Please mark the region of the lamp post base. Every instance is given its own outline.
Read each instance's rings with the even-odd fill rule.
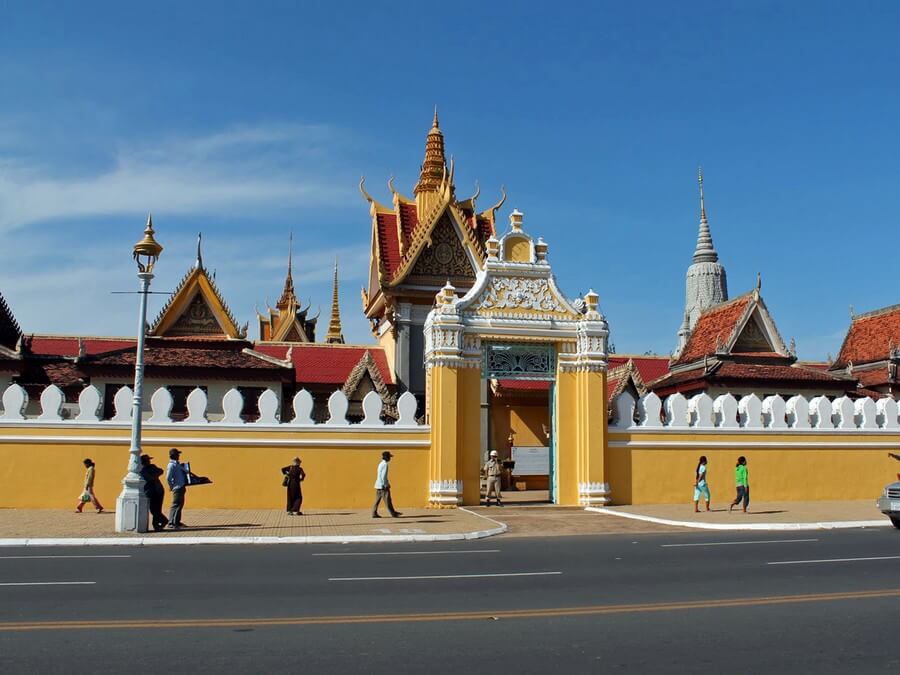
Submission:
[[[143,491],[143,480],[133,481],[127,478],[123,479],[123,489],[116,501],[115,532],[134,532],[143,533],[148,531],[149,517],[149,502]]]

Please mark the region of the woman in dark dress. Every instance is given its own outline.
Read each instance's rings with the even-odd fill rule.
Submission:
[[[288,515],[301,515],[302,496],[301,483],[305,478],[305,471],[300,467],[301,461],[299,457],[294,457],[291,465],[282,468],[282,473],[284,474],[287,493],[287,511]]]

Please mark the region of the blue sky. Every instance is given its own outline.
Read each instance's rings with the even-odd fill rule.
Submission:
[[[457,160],[457,192],[465,197],[478,179],[487,205],[505,184],[510,197],[502,218],[515,206],[526,213],[526,229],[547,239],[557,279],[567,294],[598,290],[618,352],[670,352],[682,317],[685,271],[694,250],[698,218],[696,168],[703,163],[710,225],[733,296],[750,289],[761,271],[764,296],[786,341],[795,336],[801,359],[837,353],[852,304],[858,312],[900,302],[895,262],[900,208],[899,4],[888,2],[826,2],[562,3],[532,7],[523,3],[331,3],[255,2],[56,3],[11,1],[0,6],[0,288],[27,332],[133,335],[137,301],[111,293],[136,286],[129,252],[151,210],[164,247],[155,289],[171,290],[192,262],[197,230],[204,233],[204,258],[240,322],[253,321],[254,305],[276,300],[283,281],[289,231],[294,231],[296,287],[328,316],[332,259],[341,259],[343,319],[349,340],[370,340],[358,298],[367,270],[371,219],[355,185],[362,174],[375,198],[387,199],[387,178],[410,194],[421,161],[434,103],[439,107],[448,150]]]

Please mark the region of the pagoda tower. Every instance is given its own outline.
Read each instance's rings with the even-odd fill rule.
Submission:
[[[343,344],[345,341],[342,332],[340,313],[338,283],[338,267],[337,260],[335,260],[333,282],[333,292],[331,316],[325,342],[335,344]]]
[[[505,194],[490,208],[480,210],[476,205],[480,192],[478,186],[470,198],[461,200],[456,197],[453,159],[447,160],[444,136],[436,110],[426,137],[424,157],[411,199],[395,190],[393,177],[387,182],[393,201],[389,204],[379,202],[366,191],[364,178],[360,183],[360,191],[368,202],[371,221],[372,243],[368,284],[362,291],[362,304],[374,335],[384,349],[399,386],[422,396],[425,390],[424,347],[424,322],[433,305],[435,296],[448,281],[461,292],[471,288],[486,258],[486,241],[496,235],[495,214],[505,201]]]
[[[700,221],[697,241],[692,263],[687,270],[685,305],[683,322],[678,332],[678,341],[675,355],[678,356],[684,348],[700,315],[704,310],[728,300],[726,272],[724,266],[720,263],[714,246],[705,208],[702,167],[698,171],[700,203]]]
[[[304,308],[295,293],[292,275],[292,234],[289,240],[289,253],[286,277],[281,295],[274,309],[267,306],[267,315],[262,315],[257,310],[257,318],[259,326],[259,342],[314,342],[318,314],[314,317],[308,317],[309,304]]]

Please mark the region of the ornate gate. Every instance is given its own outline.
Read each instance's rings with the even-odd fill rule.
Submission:
[[[566,299],[556,286],[547,257],[548,245],[539,239],[535,241],[522,230],[522,213],[513,211],[510,230],[499,240],[493,237],[486,242],[486,259],[473,287],[461,298],[449,281],[436,297],[436,303],[425,324],[428,394],[427,409],[432,431],[429,502],[433,507],[479,503],[479,454],[469,450],[479,447],[479,390],[482,374],[500,378],[551,380],[554,384],[553,408],[557,498],[558,503],[593,505],[607,503],[608,486],[604,481],[604,458],[606,423],[607,324],[598,310],[598,295],[592,291],[576,301]]]

